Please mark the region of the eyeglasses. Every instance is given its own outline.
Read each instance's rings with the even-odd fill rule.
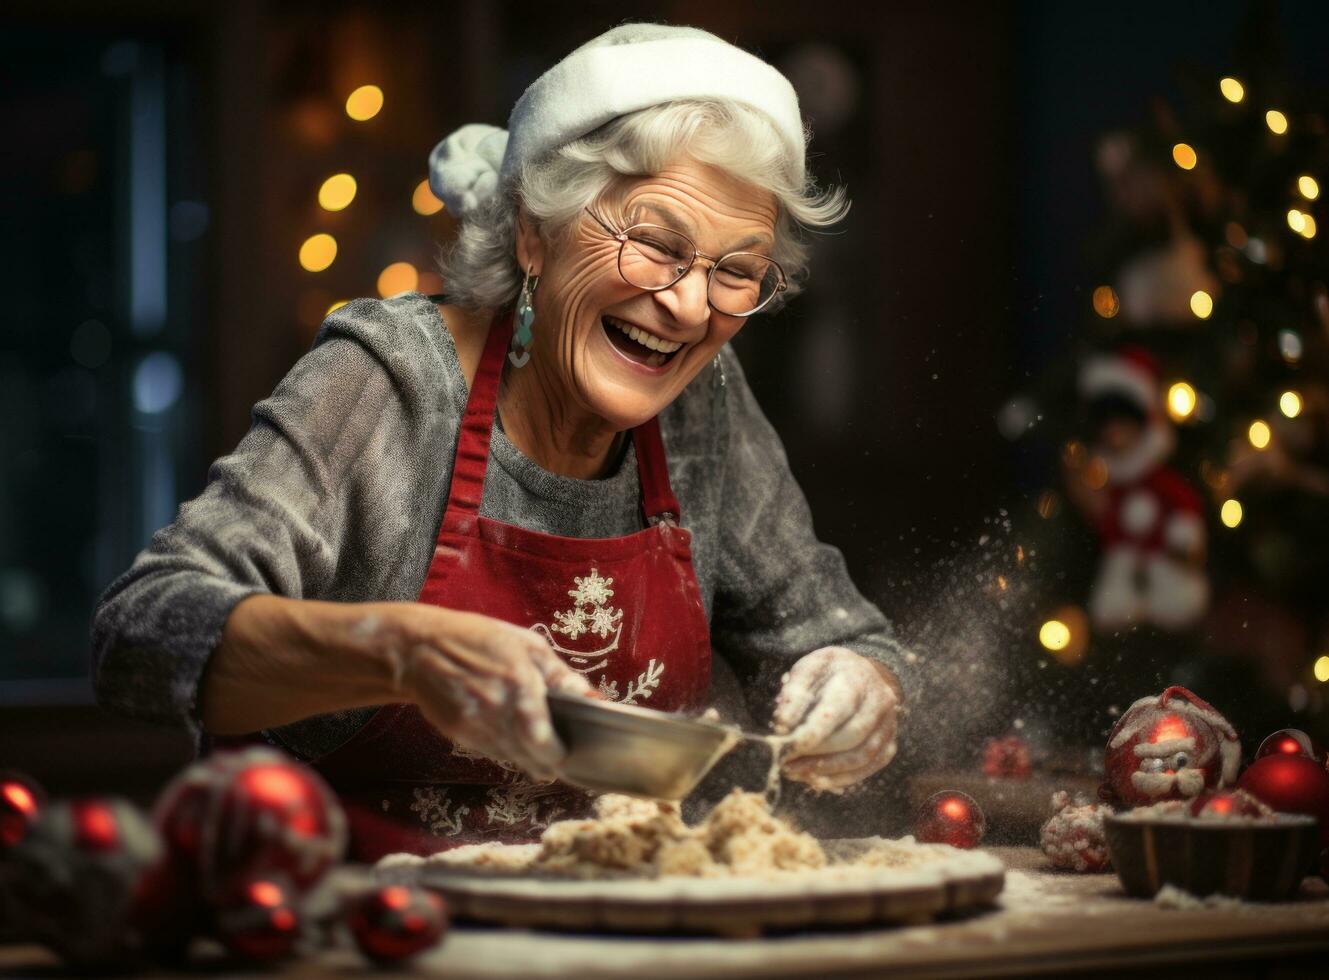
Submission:
[[[687,236],[666,227],[645,223],[635,224],[622,231],[617,231],[588,207],[586,211],[603,229],[620,243],[616,266],[621,276],[630,285],[650,291],[661,291],[674,285],[687,275],[699,257],[711,263],[707,279],[707,299],[711,308],[724,315],[746,317],[759,312],[788,287],[785,276],[780,265],[768,256],[752,252],[731,252],[717,258],[701,253]]]

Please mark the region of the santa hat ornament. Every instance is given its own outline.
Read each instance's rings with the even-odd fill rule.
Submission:
[[[1164,413],[1159,367],[1151,352],[1133,345],[1111,354],[1094,355],[1083,364],[1079,379],[1080,394],[1091,406],[1110,413],[1114,407],[1136,409],[1143,422],[1142,438],[1127,451],[1103,454],[1110,484],[1123,484],[1133,482],[1163,462],[1175,448],[1175,435]]]
[[[1157,362],[1151,353],[1143,348],[1131,346],[1109,355],[1102,354],[1089,358],[1084,365],[1080,377],[1080,389],[1083,396],[1090,399],[1108,394],[1120,395],[1134,402],[1146,416],[1156,415],[1160,409],[1159,384],[1160,373]]]
[[[1079,387],[1087,402],[1094,427],[1102,430],[1111,419],[1132,419],[1141,425],[1138,437],[1119,430],[1112,438],[1098,431],[1095,452],[1106,467],[1107,486],[1101,511],[1092,514],[1103,548],[1103,560],[1088,603],[1091,619],[1100,630],[1119,630],[1144,621],[1174,632],[1194,626],[1208,606],[1209,586],[1202,562],[1205,533],[1202,498],[1181,475],[1165,464],[1175,445],[1175,433],[1164,413],[1158,367],[1151,353],[1139,347],[1128,347],[1114,354],[1095,356],[1084,363]]]

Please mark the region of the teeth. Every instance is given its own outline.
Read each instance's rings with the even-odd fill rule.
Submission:
[[[611,316],[605,315],[604,320],[642,345],[666,355],[675,351],[682,347],[681,343],[664,340],[646,332],[635,326]]]

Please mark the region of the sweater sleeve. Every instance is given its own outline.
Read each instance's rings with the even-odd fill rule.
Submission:
[[[790,470],[783,444],[752,394],[736,356],[728,347],[723,352],[728,432],[720,531],[721,542],[712,628],[713,642],[742,673],[768,687],[799,657],[825,646],[842,645],[889,668],[904,684],[907,656],[885,615],[860,593],[850,578],[840,549],[818,540],[807,500]]]
[[[409,384],[403,384],[402,365],[385,363],[392,358],[391,315],[383,315],[376,300],[355,302],[327,319],[312,348],[253,411],[251,428],[232,453],[213,462],[203,494],[181,506],[174,521],[160,532],[101,596],[92,620],[93,681],[100,704],[143,719],[186,727],[196,736],[200,730],[198,691],[208,660],[236,603],[251,594],[266,593],[295,598],[325,598],[337,573],[350,516],[368,510],[355,497],[367,494],[365,472],[380,462],[385,427],[410,423]]]

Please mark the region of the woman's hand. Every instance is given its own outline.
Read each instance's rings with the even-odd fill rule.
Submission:
[[[881,667],[845,647],[825,647],[798,660],[785,677],[772,722],[776,733],[790,736],[783,763],[784,775],[818,789],[841,790],[884,768],[895,756],[899,696]]]
[[[554,732],[545,697],[548,690],[584,695],[592,690],[584,678],[570,669],[542,637],[531,631],[488,616],[413,603],[395,604],[388,623],[367,624],[366,630],[379,633],[392,647],[387,651],[396,668],[395,686],[402,696],[416,705],[439,731],[462,746],[492,758],[509,761],[536,779],[553,779],[565,752]]]

